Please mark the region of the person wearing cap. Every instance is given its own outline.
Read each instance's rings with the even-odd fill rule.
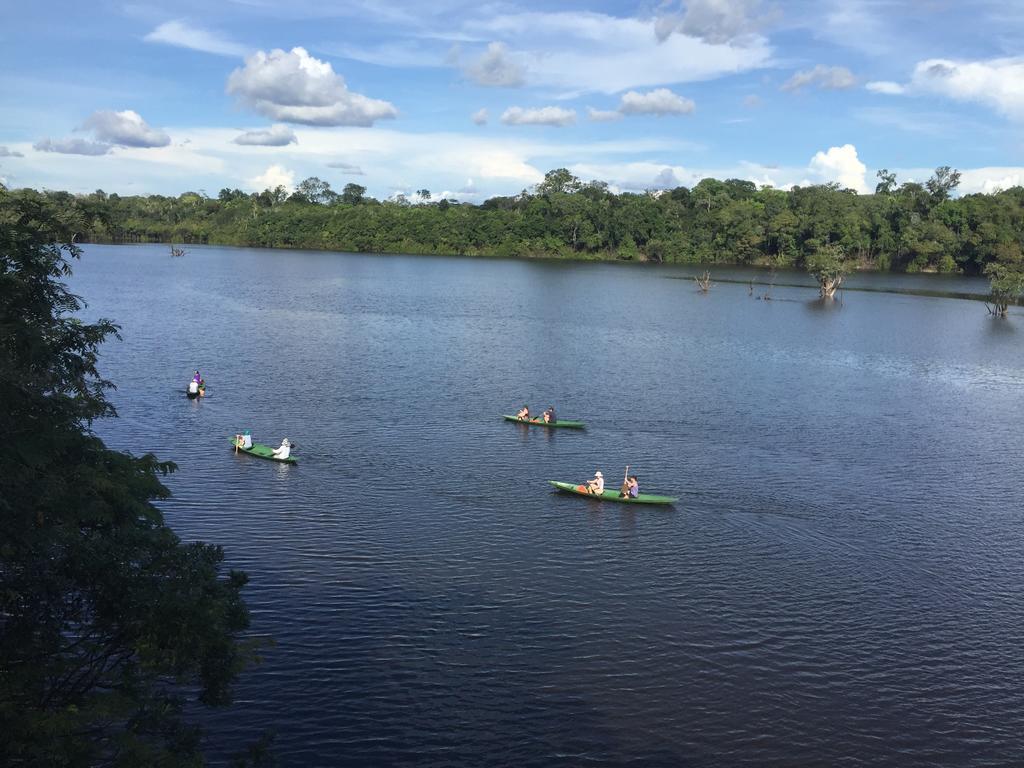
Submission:
[[[549,408],[543,412],[542,416],[545,423],[554,423],[556,420],[556,416],[554,406],[549,406]]]
[[[586,486],[588,493],[595,495],[602,495],[604,491],[604,484],[603,475],[600,470],[596,471],[593,479],[587,481]]]
[[[517,419],[524,420],[530,420],[530,415],[528,405],[524,405],[515,415]]]
[[[281,444],[278,448],[273,450],[272,455],[274,459],[287,459],[290,455],[290,443],[288,439],[284,438]]]

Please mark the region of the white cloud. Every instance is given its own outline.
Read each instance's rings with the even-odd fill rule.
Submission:
[[[236,137],[232,141],[239,145],[262,146],[284,146],[298,142],[297,137],[289,127],[278,124],[266,129],[248,131]]]
[[[518,87],[524,83],[524,71],[522,66],[514,60],[503,43],[497,42],[491,42],[488,46],[486,52],[477,60],[463,69],[464,73],[478,85],[494,87]]]
[[[536,125],[565,126],[575,123],[576,115],[575,110],[552,106],[524,109],[516,105],[505,110],[501,117],[501,122],[507,125]]]
[[[109,144],[96,142],[78,138],[68,138],[55,141],[47,138],[33,144],[33,148],[40,152],[94,156],[107,155],[113,147]]]
[[[684,34],[672,34],[659,45],[654,41],[655,22],[649,19],[623,18],[588,12],[532,13],[492,15],[489,19],[465,22],[467,33],[522,41],[518,60],[526,71],[525,78],[529,83],[559,89],[569,96],[590,92],[619,93],[627,89],[708,80],[768,66],[771,62],[772,50],[765,39],[757,35],[750,37],[743,46],[712,44]]]
[[[472,122],[477,125],[486,125],[488,121],[488,111],[486,108],[482,108],[472,114],[471,117]]]
[[[171,140],[166,133],[148,125],[139,114],[131,110],[116,112],[108,110],[101,110],[94,113],[84,121],[81,127],[92,131],[98,141],[124,147],[149,148],[168,146]]]
[[[793,21],[804,26],[817,37],[822,37],[834,44],[865,53],[875,58],[887,57],[892,58],[911,42],[910,30],[893,20],[901,11],[900,5],[912,5],[890,0],[816,0],[806,6],[798,17],[793,17]]]
[[[765,19],[754,16],[760,5],[760,0],[684,0],[685,10],[681,13],[677,12],[659,17],[655,29],[658,40],[664,41],[674,32],[697,38],[712,44],[723,44],[753,33],[761,27]]]
[[[680,186],[680,183],[671,167],[665,167],[654,179],[652,185],[652,189],[672,189]]]
[[[327,167],[343,171],[344,174],[349,175],[360,176],[365,174],[360,166],[345,162],[339,161],[335,161],[326,163]]]
[[[989,194],[1024,185],[1024,167],[988,167],[961,171],[961,182],[958,190],[959,194],[984,193]],[[931,174],[922,173],[921,178]]]
[[[809,70],[799,71],[781,86],[781,90],[788,91],[797,91],[805,87],[814,85],[821,89],[838,90],[852,88],[856,83],[856,79],[850,70],[844,67],[829,67],[820,64]]]
[[[289,191],[294,190],[294,183],[295,173],[277,164],[270,166],[261,174],[249,180],[249,186],[257,191],[262,191],[266,189],[274,189],[279,186],[282,186]]]
[[[808,169],[827,182],[837,181],[842,187],[853,189],[860,193],[866,193],[868,189],[865,179],[867,168],[858,158],[856,148],[851,144],[846,144],[840,147],[830,147],[826,152],[818,151],[811,160]]]
[[[618,192],[623,190],[640,191],[658,189],[673,188],[682,184],[695,185],[702,176],[681,166],[673,166],[643,161],[631,161],[622,163],[606,162],[587,162],[570,165],[568,169],[584,181],[595,180],[608,182],[610,191]]]
[[[97,162],[83,162],[81,157],[31,151],[31,145],[7,144],[25,153],[27,158],[18,161],[18,184],[87,193],[99,188],[124,194],[175,194],[201,188],[215,190],[227,186],[256,191],[288,178],[263,179],[272,162],[283,166],[295,181],[331,172],[328,163],[358,164],[368,175],[344,176],[346,168],[333,170],[342,183],[353,180],[367,185],[370,195],[380,198],[394,189],[459,189],[472,177],[480,199],[516,193],[543,180],[545,171],[575,162],[606,162],[618,170],[617,160],[638,156],[657,158],[634,176],[645,189],[673,157],[704,150],[701,146],[676,137],[652,136],[594,141],[570,131],[519,130],[485,131],[466,126],[464,131],[401,131],[383,127],[322,129],[297,132],[301,143],[283,148],[269,160],[266,147],[239,145],[231,142],[240,132],[234,128],[168,127],[175,140],[170,146],[154,149],[117,148]],[[680,169],[674,168],[677,178],[685,179]],[[614,176],[595,176],[611,180]]]
[[[760,107],[763,103],[762,99],[756,95],[747,95],[741,102],[744,107],[750,109],[755,109]]]
[[[999,192],[1014,187],[1021,186],[1021,181],[1022,177],[1019,173],[1010,176],[1006,176],[1000,179],[985,179],[982,184],[982,191],[988,194]]]
[[[888,81],[874,81],[866,83],[865,88],[870,92],[888,95],[900,95],[905,93],[905,87],[899,83]]]
[[[932,59],[919,62],[914,69],[911,83],[913,90],[938,94],[958,101],[979,103],[990,107],[1002,114],[1016,120],[1024,120],[1024,57],[994,59],[986,61],[960,62],[943,59]]]
[[[235,95],[259,113],[279,121],[324,126],[371,126],[378,120],[397,117],[397,109],[389,102],[371,98],[349,91],[342,76],[334,72],[331,64],[311,57],[305,49],[297,47],[288,52],[276,48],[269,53],[258,51],[246,59],[245,66],[234,70],[228,78],[227,92]]]
[[[623,116],[623,113],[617,110],[600,110],[590,107],[587,108],[589,120],[597,122],[607,122],[620,120]]]
[[[0,145],[0,157],[15,157],[20,158],[25,156],[21,152],[9,150],[6,146]]]
[[[692,100],[682,97],[665,88],[659,88],[646,93],[640,93],[632,90],[622,96],[619,108],[620,112],[627,115],[636,114],[647,114],[661,116],[676,114],[691,114],[696,106]]]
[[[974,126],[961,116],[939,112],[913,112],[902,109],[889,107],[867,107],[851,111],[851,114],[860,120],[877,125],[896,128],[905,132],[950,138],[972,132],[976,127],[980,133],[982,126]]]
[[[164,22],[142,39],[148,42],[157,42],[220,55],[240,57],[244,56],[246,51],[245,47],[239,44],[220,37],[203,29],[189,26],[179,20]]]

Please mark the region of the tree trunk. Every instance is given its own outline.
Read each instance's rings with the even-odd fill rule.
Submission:
[[[842,276],[830,277],[823,275],[819,277],[820,294],[821,298],[833,298],[836,291],[843,280]]]

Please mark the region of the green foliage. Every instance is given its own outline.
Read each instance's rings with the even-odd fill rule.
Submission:
[[[838,243],[824,243],[817,246],[814,251],[806,256],[804,264],[806,271],[818,280],[820,294],[823,299],[831,299],[852,266],[842,245]]]
[[[879,180],[875,190],[876,194],[882,194],[887,195],[892,193],[897,188],[896,174],[886,169],[877,170],[876,176]]]
[[[959,185],[961,176],[960,172],[952,169],[948,166],[942,166],[937,168],[934,174],[925,185],[928,191],[936,202],[940,202],[949,198],[951,192]]]
[[[345,184],[340,200],[341,203],[348,205],[356,205],[362,202],[366,191],[366,187],[353,183]]]
[[[802,263],[824,243],[838,243],[858,269],[982,274],[1004,242],[1021,241],[1024,230],[1024,187],[991,194],[952,198],[960,173],[943,165],[925,185],[912,182],[898,184],[894,173],[881,169],[875,194],[861,195],[833,184],[798,187],[790,191],[762,188],[742,179],[704,179],[691,189],[683,187],[652,194],[614,193],[601,181],[582,182],[564,167],[549,171],[533,193],[493,198],[477,206],[445,199],[434,203],[427,189],[383,203],[366,196],[366,188],[350,182],[336,195],[327,182],[315,177],[304,180],[290,197],[283,187],[252,194],[225,188],[212,200],[191,192],[179,197],[121,197],[100,192],[82,196],[47,191],[45,197],[63,209],[78,211],[82,236],[97,240],[127,242],[219,243],[273,247],[294,247],[377,252],[446,253],[648,260],[668,263],[723,262],[777,267]]]
[[[316,177],[310,177],[299,183],[293,196],[300,198],[302,201],[320,205],[332,203],[338,196],[331,188],[330,184]]]
[[[849,271],[849,262],[841,245],[834,243],[826,243],[816,247],[814,251],[807,256],[804,263],[806,271],[820,280],[834,280],[844,277]]]
[[[1000,249],[996,260],[986,266],[985,273],[989,278],[991,291],[990,298],[994,306],[993,314],[1003,317],[1007,315],[1009,305],[1018,302],[1024,294],[1024,254],[1019,243],[1004,243]]]
[[[86,226],[82,207],[55,204],[36,192],[0,193],[0,430],[8,447],[0,477],[0,716],[0,764],[64,766],[201,765],[197,731],[180,717],[187,692],[211,706],[230,702],[230,684],[252,651],[237,638],[249,623],[240,592],[247,578],[239,571],[221,575],[223,553],[218,546],[181,543],[151,502],[169,495],[159,478],[175,467],[150,455],[136,457],[107,449],[90,430],[93,420],[114,414],[103,393],[109,386],[96,369],[98,346],[118,329],[106,319],[88,325],[73,317],[83,304],[60,281],[70,273],[69,259],[79,256],[72,238]]]
[[[565,168],[560,168],[547,172],[543,181],[537,185],[536,189],[537,195],[571,194],[580,191],[582,187],[580,180]]]

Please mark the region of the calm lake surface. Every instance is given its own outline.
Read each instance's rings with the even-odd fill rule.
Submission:
[[[167,246],[87,246],[70,285],[91,304],[86,313],[120,322],[124,341],[107,343],[100,360],[121,418],[97,425],[109,446],[177,461],[164,511],[181,537],[224,544],[230,565],[249,572],[253,630],[277,641],[237,685],[236,706],[204,718],[217,763],[270,727],[282,766],[1010,765],[1024,758],[1024,311],[993,322],[980,302],[849,291],[833,306],[821,306],[813,290],[778,286],[764,302],[762,287],[722,282],[702,296],[682,268],[190,247],[184,258],[170,258]],[[628,507],[551,493],[546,479],[583,480],[599,468],[616,488],[628,463],[644,491],[681,496],[674,509]],[[261,443],[292,439],[300,464],[288,467],[232,453],[227,437],[247,427]],[[589,422],[586,432],[551,432],[501,421],[523,403]],[[962,278],[858,276],[859,284],[984,292],[984,282]],[[196,367],[209,383],[205,401],[187,401],[183,388]],[[743,279],[744,273],[713,267],[714,275]]]

